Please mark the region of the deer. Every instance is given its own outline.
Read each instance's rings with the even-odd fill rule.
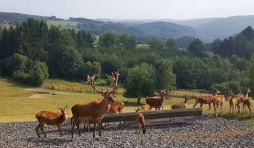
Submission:
[[[191,98],[189,96],[185,95],[185,99],[184,102],[171,105],[172,110],[173,109],[176,109],[187,108],[187,104],[190,99],[191,101]]]
[[[62,129],[62,125],[63,123],[66,119],[66,115],[65,113],[68,106],[67,104],[64,108],[57,107],[60,109],[60,113],[58,112],[54,112],[46,110],[39,111],[35,116],[39,123],[37,127],[36,126],[36,131],[38,138],[40,138],[39,129],[40,129],[43,134],[46,139],[46,133],[44,131],[44,124],[51,125],[57,125],[61,137],[63,136]]]
[[[111,104],[109,110],[105,113],[107,114],[118,113],[122,113],[122,111],[124,107],[124,103],[119,101],[115,101],[115,102]],[[119,127],[121,125],[121,121],[120,120]],[[106,124],[109,125],[109,124],[110,123]],[[125,125],[125,120],[124,123]]]
[[[71,109],[72,113],[73,122],[72,127],[72,140],[73,138],[74,127],[76,124],[76,128],[77,126],[79,136],[81,136],[79,125],[82,120],[85,121],[89,121],[93,122],[94,127],[93,134],[93,138],[95,138],[96,122],[98,125],[99,130],[98,135],[101,136],[101,127],[102,123],[101,122],[104,116],[108,111],[111,103],[115,102],[115,101],[112,94],[114,94],[117,89],[118,85],[118,78],[120,74],[117,72],[115,72],[115,85],[112,91],[109,92],[107,87],[106,86],[106,91],[96,89],[96,87],[94,83],[95,75],[91,76],[87,75],[87,81],[90,82],[91,87],[98,93],[99,93],[104,97],[101,99],[97,99],[91,102],[87,103],[77,103],[73,105]]]
[[[145,111],[149,111],[153,108],[148,104],[146,104],[141,107],[142,108],[135,109],[137,113],[139,111],[140,112]]]
[[[184,100],[184,102],[171,105],[171,108],[174,109],[180,109],[187,108],[187,104],[190,99],[191,101],[191,98],[189,96],[185,95]],[[171,122],[171,117],[170,120]],[[174,118],[173,117],[173,119],[174,119]]]
[[[219,105],[220,106],[220,110],[219,114],[222,114],[223,112],[223,106],[226,100],[224,95],[218,95],[216,94],[221,92],[217,89],[215,89],[214,94],[213,94],[217,101],[217,109]]]
[[[153,108],[155,108],[155,110],[160,110],[161,107],[163,110],[163,103],[165,96],[166,96],[168,95],[166,91],[164,90],[166,89],[162,90],[161,91],[159,94],[159,96],[152,97],[148,97],[147,95],[146,100],[146,104],[148,104]]]
[[[217,105],[218,103],[216,97],[213,95],[209,96],[196,96],[196,101],[193,106],[194,109],[196,105],[200,103],[200,107],[204,106],[202,105],[204,104],[208,104],[209,106],[208,110],[210,110],[211,106],[211,104],[213,104],[214,110],[214,115],[217,116],[216,110],[218,105]]]
[[[229,103],[230,109],[229,110],[229,114],[228,112],[229,116],[231,112],[233,116],[234,112],[234,111],[237,106],[238,112],[239,114],[240,110],[240,104],[239,106],[240,102],[240,98],[235,95],[234,94],[232,91],[232,89],[229,93],[230,95],[229,99],[230,97]]]
[[[145,118],[141,112],[140,114],[140,110],[137,109],[136,111],[137,113],[136,119],[137,119],[138,130],[138,134],[140,134],[141,129],[141,127],[144,135],[146,133]]]
[[[245,88],[245,90],[243,94],[240,94],[234,95],[239,98],[238,104],[239,104],[242,103],[242,108],[243,112],[246,112],[246,108],[245,110],[246,106],[247,106],[249,110],[249,117],[251,117],[251,108],[252,98],[249,97],[249,93],[251,92],[249,88]],[[239,108],[238,111],[239,113],[240,111],[240,110]],[[239,107],[240,108],[240,106],[241,105],[238,105]]]

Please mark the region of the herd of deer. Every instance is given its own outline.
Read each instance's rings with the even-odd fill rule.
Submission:
[[[102,120],[105,114],[116,113],[121,113],[123,109],[125,103],[114,100],[113,95],[116,91],[118,87],[118,82],[119,72],[115,72],[110,76],[107,75],[107,77],[115,81],[115,85],[112,91],[108,91],[107,86],[105,91],[96,89],[95,84],[94,86],[95,75],[91,76],[87,75],[87,80],[95,91],[103,95],[103,99],[97,99],[91,102],[87,103],[82,102],[74,104],[71,109],[72,115],[71,119],[71,123],[72,139],[75,125],[77,126],[79,136],[81,136],[80,128],[79,126],[81,121],[92,122],[94,126],[93,135],[93,139],[95,136],[96,124],[98,124],[99,132],[99,136],[101,136]],[[38,112],[35,116],[39,123],[36,129],[37,135],[40,139],[39,128],[44,135],[46,139],[46,134],[44,131],[44,124],[51,125],[57,125],[59,131],[61,136],[63,136],[62,129],[62,124],[67,118],[65,114],[68,104],[63,108],[58,107],[61,112],[54,112],[45,110]],[[138,132],[139,134],[142,128],[144,135],[146,131],[145,119],[142,112],[149,111],[153,108],[157,110],[163,109],[163,102],[166,96],[169,96],[170,92],[165,90],[161,90],[157,97],[146,97],[146,104],[140,108],[136,109],[137,117]],[[220,111],[223,112],[223,105],[225,101],[224,95],[216,95],[220,92],[216,89],[213,95],[196,97],[196,101],[193,106],[193,109],[199,102],[201,108],[203,104],[208,104],[210,109],[212,103],[213,105],[215,114],[217,117],[216,110],[220,105]],[[230,98],[229,102],[230,106],[230,110],[233,113],[235,107],[237,107],[240,113],[240,104],[241,102],[244,112],[247,105],[250,112],[249,117],[251,114],[251,100],[248,96],[249,90],[247,88],[245,94],[240,94],[234,95],[232,91],[230,93]],[[171,105],[171,109],[176,109],[187,108],[187,103],[191,98],[186,95],[184,102]]]

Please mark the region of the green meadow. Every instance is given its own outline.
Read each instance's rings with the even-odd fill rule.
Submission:
[[[84,82],[72,82],[61,80],[47,80],[43,86],[39,88],[31,87],[23,85],[18,84],[8,79],[0,78],[0,99],[1,103],[0,112],[0,123],[14,122],[31,121],[35,121],[35,114],[41,110],[49,110],[59,112],[58,106],[63,108],[66,104],[69,106],[67,110],[67,116],[71,116],[70,108],[77,102],[89,102],[102,97],[100,94],[94,92],[90,85],[88,85]],[[122,112],[134,112],[136,108],[137,108],[146,103],[144,98],[141,99],[141,104],[138,106],[136,98],[127,98],[123,97],[124,88],[119,88],[117,97],[114,99],[117,101],[122,101],[126,104]],[[170,109],[170,106],[175,103],[179,103],[184,101],[184,95],[188,95],[192,97],[196,95],[200,95],[201,93],[186,91],[175,91],[172,96],[175,96],[165,100],[163,105],[163,109],[166,110]],[[254,123],[254,117],[249,118],[247,113],[242,113],[233,115],[228,115],[229,107],[228,101],[225,101],[224,107],[222,117],[232,119],[244,121]],[[213,114],[213,109],[207,111],[209,105],[204,105],[203,108],[204,114]],[[188,102],[188,108],[192,108],[195,101],[194,98]],[[252,104],[252,111],[254,108]],[[199,108],[199,105],[195,106]]]

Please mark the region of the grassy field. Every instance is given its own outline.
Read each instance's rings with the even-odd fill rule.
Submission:
[[[63,29],[73,29],[78,30],[77,26],[78,22],[68,21],[60,21],[52,20],[48,20],[47,23],[48,26],[54,25],[55,26],[60,26],[62,30]]]
[[[76,82],[69,82],[61,80],[47,80],[45,84],[42,88],[36,88],[24,86],[20,85],[8,80],[1,78],[0,81],[0,98],[1,102],[0,115],[0,123],[12,122],[31,121],[35,121],[35,115],[38,111],[42,110],[46,110],[59,111],[58,106],[61,107],[68,105],[69,107],[67,110],[67,115],[71,117],[71,113],[70,109],[72,105],[78,102],[89,102],[93,100],[101,97],[101,95],[93,92],[91,86]],[[185,95],[193,96],[200,95],[200,93],[185,91],[175,91],[172,98],[164,101],[164,110],[169,109],[172,104],[180,102],[183,102],[184,98],[181,98]],[[123,101],[125,104],[124,112],[133,112],[137,108],[141,106],[137,104],[137,100],[133,98],[126,98],[122,96],[123,89],[119,88],[118,95],[115,100],[119,101]],[[241,120],[249,122],[254,123],[254,117],[248,118],[248,114],[240,114],[237,116],[227,116],[229,108],[228,102],[226,102],[224,106],[224,112],[223,117],[233,119]],[[212,108],[210,111],[206,111],[209,105],[204,105],[204,114],[213,114]],[[195,101],[194,99],[187,104],[190,109]],[[143,97],[141,100],[141,104],[145,104],[145,100]]]

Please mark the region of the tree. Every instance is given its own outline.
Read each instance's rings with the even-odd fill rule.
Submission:
[[[173,62],[170,60],[161,60],[161,61],[157,63],[155,67],[156,67],[156,88],[157,90],[166,89],[172,89],[173,87],[176,83],[176,76],[177,75],[173,74],[172,66],[173,68]]]
[[[106,32],[104,33],[100,36],[99,41],[100,46],[108,48],[114,45],[115,45],[117,40],[116,41],[117,37],[116,34],[111,32]]]
[[[17,25],[17,47],[18,53],[22,54],[35,61],[37,60],[39,61],[43,61],[43,62],[47,61],[48,55],[47,51],[48,49],[48,27],[46,23],[47,22],[37,20],[30,18],[28,20],[24,22],[20,25]]]
[[[127,77],[126,79],[126,83],[124,86],[126,90],[127,91],[123,94],[127,97],[136,97],[137,99],[137,103],[140,104],[141,97],[143,97],[150,96],[154,94],[156,88],[155,85],[155,72],[153,67],[145,63],[138,65],[128,71]]]
[[[194,41],[189,44],[188,48],[189,52],[193,54],[194,55],[199,56],[200,55],[203,50],[204,52],[204,49],[202,41],[199,39],[195,39]]]
[[[254,78],[253,80],[254,74],[254,52],[251,56],[250,62],[249,75],[249,81],[250,89],[253,90],[254,90]]]

